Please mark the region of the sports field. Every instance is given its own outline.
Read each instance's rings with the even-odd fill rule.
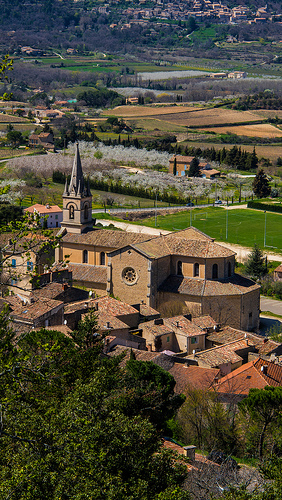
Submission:
[[[282,252],[282,214],[273,213],[267,212],[266,214],[262,211],[246,209],[241,209],[227,210],[219,207],[217,208],[194,209],[172,215],[162,216],[158,214],[157,221],[157,227],[167,230],[180,230],[190,226],[190,216],[192,225],[207,234],[219,241],[233,243],[248,247],[252,247],[256,242],[262,249],[264,246],[264,235],[265,233],[266,249],[276,252]],[[153,218],[142,220],[142,224],[152,227],[156,226],[154,216]],[[266,233],[265,230],[265,219],[266,221]]]

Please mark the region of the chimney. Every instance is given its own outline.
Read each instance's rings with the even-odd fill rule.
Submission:
[[[152,344],[148,344],[147,346],[148,352],[152,352]]]
[[[108,320],[106,323],[106,327],[107,329],[111,329],[110,323]]]
[[[179,321],[176,321],[176,327],[179,328]]]

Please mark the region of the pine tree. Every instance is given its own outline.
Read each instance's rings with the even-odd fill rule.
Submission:
[[[177,164],[176,155],[174,158],[173,173],[174,177],[175,176],[177,172]]]
[[[188,173],[189,177],[200,177],[201,173],[200,175],[199,160],[199,159],[195,157],[194,157],[191,162]]]
[[[245,266],[246,271],[248,275],[255,279],[259,279],[264,275],[266,274],[267,270],[267,268],[265,258],[262,251],[258,246],[256,243],[251,253],[249,254],[248,259]]]
[[[271,188],[266,174],[265,174],[263,169],[260,169],[256,175],[256,176],[253,182],[253,190],[255,195],[259,198],[261,198],[269,196],[271,191]]]

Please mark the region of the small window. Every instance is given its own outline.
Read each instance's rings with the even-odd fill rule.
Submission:
[[[27,261],[27,271],[33,271],[33,262],[31,261]]]
[[[232,263],[228,262],[228,277],[231,277],[232,271],[231,264]]]
[[[100,255],[100,265],[105,265],[105,252],[101,252]]]
[[[252,312],[250,312],[249,315],[249,319],[252,319]]]
[[[200,276],[199,275],[199,265],[200,264],[196,263],[194,265],[194,277]]]
[[[217,279],[218,277],[218,264],[213,264],[212,269],[212,279]]]
[[[16,259],[12,259],[12,267],[16,267]]]
[[[58,215],[55,215],[55,219],[57,220],[58,219]]]
[[[177,275],[183,276],[182,265],[182,261],[178,261],[177,264]]]
[[[167,342],[170,342],[170,338],[171,337],[167,336]]]
[[[197,337],[191,337],[191,344],[195,344],[199,342],[198,341]]]
[[[83,263],[88,263],[88,252],[87,250],[83,250]]]
[[[84,219],[87,220],[88,218],[88,207],[87,203],[84,207]]]
[[[69,208],[69,219],[74,219],[74,207],[72,204]]]

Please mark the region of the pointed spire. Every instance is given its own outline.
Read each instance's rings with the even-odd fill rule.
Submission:
[[[73,192],[77,195],[83,195],[84,187],[84,182],[82,169],[80,156],[79,151],[79,146],[77,142],[76,145],[76,150],[75,155],[72,172],[71,179],[69,187],[69,192]]]

